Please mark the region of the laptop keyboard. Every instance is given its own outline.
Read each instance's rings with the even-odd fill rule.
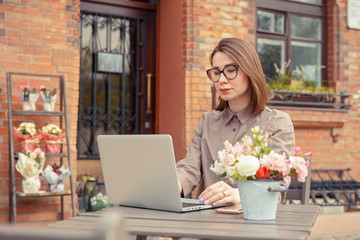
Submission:
[[[186,208],[187,207],[198,206],[207,205],[203,203],[196,199],[182,199],[181,204],[182,202],[182,207]]]
[[[187,207],[197,206],[202,205],[206,205],[202,203],[194,203],[182,202],[182,207],[186,208]]]

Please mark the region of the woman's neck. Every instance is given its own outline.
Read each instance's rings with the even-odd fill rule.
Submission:
[[[251,92],[249,88],[248,88],[246,92],[245,92],[241,95],[235,98],[228,100],[228,103],[229,107],[233,113],[236,113],[248,107],[250,103],[251,96]]]
[[[237,99],[237,101],[230,101],[228,102],[229,108],[233,113],[237,113],[244,109],[248,107],[250,101],[248,100],[250,99]]]

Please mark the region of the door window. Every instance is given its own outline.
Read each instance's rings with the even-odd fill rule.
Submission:
[[[147,53],[148,43],[146,28],[149,23],[147,17],[137,16],[133,17],[87,11],[82,10],[81,15],[81,52],[80,75],[80,86],[77,147],[78,158],[99,158],[96,136],[103,134],[135,134],[144,133],[146,128],[149,128],[149,122],[146,118],[145,109],[147,96],[146,73],[151,70],[147,61]]]

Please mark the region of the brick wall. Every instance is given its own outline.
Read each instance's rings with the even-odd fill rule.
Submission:
[[[321,111],[282,109],[290,114],[295,126],[296,142],[305,151],[313,150],[315,153],[312,162],[314,168],[352,168],[352,175],[360,182],[360,158],[357,153],[360,146],[360,108],[359,100],[360,90],[360,71],[357,62],[360,56],[360,31],[348,29],[346,23],[346,0],[327,0],[328,25],[327,30],[328,34],[327,65],[328,77],[331,83],[335,86],[338,93],[343,92],[352,94],[352,109],[348,112],[339,112]],[[192,1],[184,1],[183,20],[184,25],[183,38],[185,82],[186,147],[190,141],[195,127],[203,112],[211,109],[211,94],[210,90],[211,84],[206,77],[205,70],[210,67],[209,60],[210,52],[219,40],[225,37],[239,37],[249,41],[255,45],[256,37],[256,14],[255,1],[229,1],[215,0],[209,1],[196,0]]]
[[[8,178],[9,174],[8,153],[8,118],[6,94],[6,72],[20,72],[46,74],[63,75],[65,79],[69,122],[69,131],[72,155],[76,156],[76,146],[79,74],[79,8],[80,0],[63,0],[53,1],[31,0],[0,0],[0,86],[2,90],[0,97],[0,194],[0,222],[6,222],[9,218],[9,183]],[[24,198],[18,201],[18,222],[41,225],[60,220],[60,197],[45,197],[43,198]],[[65,197],[65,217],[71,216],[71,197]],[[17,172],[17,189],[21,190],[21,177]],[[76,179],[76,162],[73,158],[73,177]],[[23,77],[24,82],[29,80]],[[42,189],[47,188],[43,185]]]
[[[245,39],[255,44],[255,24],[256,20],[255,9],[255,1],[249,0],[238,1],[228,0],[229,1],[217,0],[208,1],[200,0],[193,1],[184,1],[183,6],[183,20],[184,26],[183,35],[183,39],[185,79],[185,129],[186,147],[189,143],[192,137],[195,128],[204,111],[211,110],[211,82],[206,78],[205,70],[210,67],[209,56],[212,50],[221,39],[227,37],[235,37]]]

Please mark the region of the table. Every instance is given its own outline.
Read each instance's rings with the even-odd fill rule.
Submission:
[[[280,204],[278,208],[276,220],[270,221],[253,221],[245,220],[242,215],[219,214],[213,209],[184,213],[177,213],[145,209],[128,207],[115,207],[107,208],[102,211],[91,213],[84,213],[79,216],[55,223],[50,225],[50,227],[63,228],[89,229],[95,227],[97,223],[97,217],[110,212],[120,212],[125,218],[127,229],[131,235],[137,235],[137,239],[146,239],[146,236],[164,236],[194,238],[209,239],[285,239],[305,239],[309,236],[319,211],[320,207],[316,205],[284,205]]]

